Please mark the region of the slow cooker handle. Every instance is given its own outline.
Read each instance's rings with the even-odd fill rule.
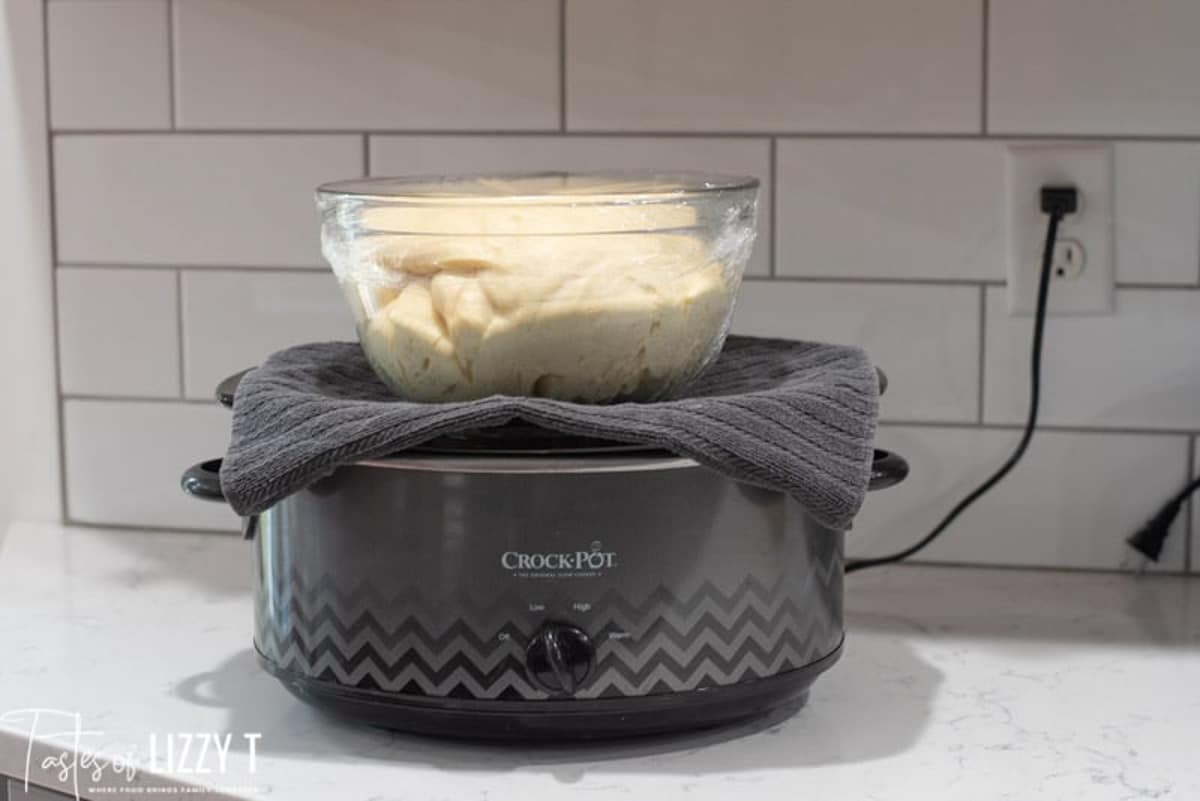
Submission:
[[[218,385],[215,392],[215,396],[219,404],[226,408],[232,408],[237,388],[244,376],[255,368],[247,368],[221,381]]]
[[[181,486],[185,493],[202,500],[226,502],[226,498],[221,488],[219,475],[222,459],[218,458],[199,463],[187,469],[181,477]],[[258,515],[242,517],[242,534],[245,539],[252,539],[256,533],[258,522]]]
[[[181,477],[181,486],[185,493],[200,499],[221,502],[225,502],[226,498],[221,488],[219,474],[222,460],[218,458],[199,463],[188,468]]]
[[[893,486],[904,480],[909,472],[909,466],[906,460],[898,454],[886,450],[876,449],[874,453],[868,490],[878,490]]]

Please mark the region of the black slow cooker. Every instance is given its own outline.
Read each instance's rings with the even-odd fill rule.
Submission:
[[[842,642],[843,533],[823,527],[787,494],[742,483],[662,450],[560,435],[517,423],[463,437],[447,437],[392,457],[345,466],[245,523],[255,542],[255,644],[261,663],[300,698],[336,713],[390,728],[446,736],[582,739],[656,733],[734,722],[804,698],[815,678],[837,660]],[[222,501],[218,459],[188,469],[182,485],[193,496]],[[894,454],[876,450],[871,490],[896,484],[908,473],[905,461]],[[236,375],[217,392],[223,403],[232,404]]]

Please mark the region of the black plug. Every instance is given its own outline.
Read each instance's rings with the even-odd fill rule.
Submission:
[[[1064,185],[1051,185],[1040,188],[1040,210],[1047,215],[1062,217],[1074,213],[1078,210],[1078,191],[1076,187]]]
[[[1157,562],[1170,532],[1170,527],[1180,512],[1182,505],[1182,499],[1170,501],[1161,509],[1136,532],[1125,540],[1129,545],[1151,561]]]
[[[1151,560],[1157,562],[1170,531],[1170,527],[1180,512],[1184,503],[1191,494],[1200,488],[1200,476],[1195,477],[1160,508],[1158,512],[1143,525],[1139,530],[1125,540],[1132,548]]]

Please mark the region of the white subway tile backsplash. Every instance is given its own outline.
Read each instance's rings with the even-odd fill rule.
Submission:
[[[63,409],[67,512],[71,522],[204,529],[236,529],[239,521],[225,504],[203,501],[186,496],[178,486],[183,471],[191,465],[223,454],[229,440],[230,413],[214,404],[84,400],[66,400]]]
[[[212,398],[216,384],[232,374],[258,364],[273,352],[293,345],[317,341],[355,339],[355,331],[352,317],[332,273],[307,274],[205,270],[185,272],[183,276],[183,310],[185,382],[186,397],[198,399]]]
[[[861,345],[889,377],[889,386],[880,403],[884,420],[970,422],[978,418],[979,291],[978,287],[892,284],[859,284],[747,281],[741,286],[732,327],[735,333],[826,341]]]
[[[1194,285],[1200,282],[1200,145],[1191,143],[1173,143],[1121,142],[1115,146],[1115,211],[1116,277],[1119,282]]]
[[[1192,0],[1140,0],[1133,2],[1082,0],[992,0],[989,18],[988,130],[1001,133],[1072,134],[1200,134],[1200,49],[1195,46],[1200,29],[1200,4]]]
[[[218,381],[294,343],[355,337],[352,318],[321,256],[313,189],[322,182],[361,175],[649,168],[751,174],[761,179],[759,236],[734,317],[735,332],[859,344],[889,374],[879,443],[910,458],[913,473],[901,486],[871,495],[847,542],[853,555],[893,551],[918,538],[1009,454],[1026,411],[1031,320],[1007,315],[1005,134],[1121,138],[1114,145],[1115,314],[1048,319],[1042,423],[1026,459],[920,559],[1113,569],[1129,561],[1124,539],[1180,487],[1200,431],[1200,87],[1200,6],[1190,0],[911,0],[743,0],[445,0],[49,0],[46,5],[56,251],[58,344],[68,513],[77,522],[232,530],[238,523],[228,508],[184,497],[177,482],[184,467],[224,452],[230,414],[208,402]],[[1185,569],[1188,549],[1200,552],[1199,499],[1179,519],[1159,569]]]
[[[557,129],[559,125],[558,0],[455,0],[408,0],[402,3],[380,0],[176,0],[177,99],[180,125],[192,128],[373,129]]]
[[[201,265],[320,266],[318,219],[313,198],[314,187],[323,182],[362,174],[362,142],[359,136],[311,135],[135,135],[113,136],[67,135],[54,138],[58,258],[62,262]]]
[[[171,127],[167,0],[57,0],[46,5],[51,128],[59,130],[85,128],[158,129]]]
[[[158,397],[176,397],[180,394],[179,369],[179,316],[176,275],[172,270],[85,268],[59,268],[57,275],[57,308],[61,391],[70,394]]]
[[[1124,541],[1178,488],[1188,458],[1186,436],[1046,432],[1037,433],[1022,462],[915,559],[928,561],[1112,569],[1128,564],[1132,553]],[[846,541],[851,556],[874,556],[898,551],[924,536],[954,505],[1001,464],[1020,438],[1018,430],[883,426],[877,437],[878,446],[902,453],[912,468],[908,478],[898,486],[870,494]],[[1179,519],[1156,569],[1180,570],[1184,563],[1184,524]]]
[[[1046,323],[1040,421],[1045,424],[1160,429],[1200,429],[1200,290],[1118,289],[1113,315],[1050,316]],[[1029,318],[1009,316],[1004,288],[988,288],[986,308],[985,421],[1009,423],[1024,421],[1028,399],[1028,365],[1032,326]]]
[[[593,170],[622,169],[697,170],[759,177],[762,183],[759,198],[759,234],[747,273],[766,276],[770,270],[771,168],[768,140],[737,137],[702,138],[575,136],[377,136],[371,138],[371,173],[379,175],[533,171],[542,170]]]
[[[982,3],[977,0],[861,0],[852,4],[835,0],[665,0],[567,0],[567,122],[570,129],[653,131],[703,130],[716,131],[973,132],[980,130]]]
[[[1005,273],[1004,144],[980,141],[847,139],[827,140],[781,139],[777,147],[777,275],[798,276],[1003,280]]]

